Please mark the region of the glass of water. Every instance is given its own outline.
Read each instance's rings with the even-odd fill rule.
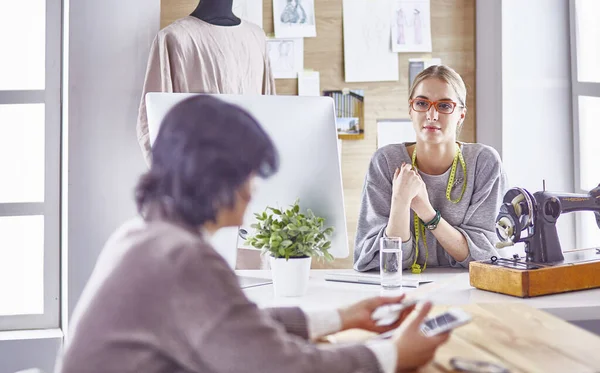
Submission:
[[[397,289],[402,287],[402,255],[401,246],[402,240],[398,237],[382,237],[380,240],[380,266],[381,286],[385,289]]]

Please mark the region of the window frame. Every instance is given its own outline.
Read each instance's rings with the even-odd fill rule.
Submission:
[[[600,98],[600,82],[583,82],[579,81],[578,69],[577,20],[577,4],[579,0],[569,1],[569,14],[571,65],[572,108],[573,144],[574,170],[574,187],[576,193],[586,194],[590,191],[582,188],[581,181],[580,137],[580,130],[579,99],[583,96],[596,97]],[[585,242],[584,231],[585,227],[584,220],[581,214],[591,214],[591,212],[583,212],[576,215],[577,230],[576,235],[577,247],[583,247]]]
[[[45,107],[45,179],[44,202],[22,203],[0,203],[0,217],[44,215],[44,274],[43,278],[44,310],[43,314],[0,316],[0,331],[40,329],[52,329],[60,327],[60,243],[61,159],[61,122],[62,112],[61,108],[62,58],[62,41],[63,7],[62,0],[46,0],[45,87],[41,90],[0,91],[0,104],[30,104],[43,103]]]

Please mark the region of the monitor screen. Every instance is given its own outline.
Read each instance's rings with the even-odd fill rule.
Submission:
[[[275,175],[265,180],[259,181],[246,212],[243,228],[252,235],[251,225],[255,221],[254,213],[264,211],[267,206],[286,208],[299,198],[300,208],[304,210],[309,208],[317,215],[325,218],[325,226],[335,227],[330,252],[334,257],[343,258],[349,255],[343,192],[333,100],[329,97],[283,96],[233,95],[212,95],[218,98],[242,107],[255,117],[272,139],[278,151],[280,159],[280,169]],[[173,93],[147,93],[146,100],[150,140],[153,145],[163,118],[170,109],[179,102],[195,94]],[[233,229],[213,242],[217,251],[224,250],[228,252],[244,246],[244,240],[234,233]],[[231,247],[237,239],[236,248]]]

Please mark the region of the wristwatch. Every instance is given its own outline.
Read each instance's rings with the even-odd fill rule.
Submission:
[[[428,230],[432,231],[436,229],[438,224],[441,219],[441,215],[440,211],[436,209],[436,213],[435,217],[430,221],[426,223],[424,221],[423,224]]]

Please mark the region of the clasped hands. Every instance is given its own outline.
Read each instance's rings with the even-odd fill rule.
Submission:
[[[431,220],[435,217],[436,213],[430,202],[425,184],[418,172],[412,165],[403,162],[402,166],[396,169],[393,176],[392,195],[392,207],[396,204],[406,206],[407,204],[422,221],[427,222]]]

